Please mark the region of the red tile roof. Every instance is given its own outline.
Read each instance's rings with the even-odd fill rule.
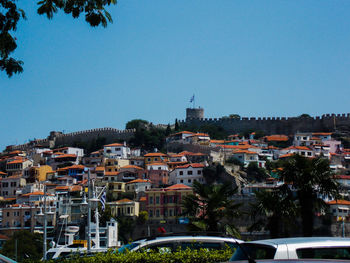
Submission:
[[[186,164],[184,165],[175,167],[175,169],[185,169],[190,167],[195,168],[203,168],[206,166],[200,163],[189,163],[191,164]]]
[[[162,156],[166,157],[167,155],[166,154],[159,152],[155,152],[157,153],[149,153],[144,155],[144,157],[155,157]]]
[[[74,154],[61,154],[63,155],[56,156],[55,159],[66,158],[75,158],[78,156]]]
[[[344,205],[350,205],[350,201],[344,200],[332,200],[334,201],[327,202],[327,204],[332,205],[337,205],[335,204]]]
[[[135,165],[127,165],[120,168],[123,169],[135,169],[142,170],[144,169],[140,167]]]
[[[183,184],[177,184],[170,186],[164,189],[171,190],[176,190],[180,189],[178,190],[185,189],[192,189],[191,187]]]
[[[116,147],[125,146],[123,144],[119,143],[111,143],[113,144],[104,145],[104,147]]]
[[[246,154],[251,154],[258,155],[258,153],[252,151],[246,150],[237,150],[232,153],[234,154],[243,154],[241,153]]]
[[[151,180],[143,179],[137,179],[130,181],[125,184],[139,183],[149,183],[150,181]]]
[[[105,176],[115,176],[119,174],[121,172],[105,172]]]
[[[288,136],[284,135],[272,135],[268,136],[265,136],[266,140],[269,141],[287,141],[289,140]]]

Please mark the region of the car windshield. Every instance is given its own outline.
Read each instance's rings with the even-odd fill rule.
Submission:
[[[257,244],[252,244],[246,243],[248,244],[240,244],[240,245],[232,256],[230,260],[231,261],[248,260],[248,256],[253,259],[273,259],[276,251],[276,248],[269,246]]]
[[[48,260],[52,259],[56,252],[47,252],[46,256],[47,260]]]
[[[136,247],[141,243],[138,242],[132,242],[134,243],[130,243],[123,246],[118,249],[119,254],[120,253],[123,253],[127,251],[129,251]]]

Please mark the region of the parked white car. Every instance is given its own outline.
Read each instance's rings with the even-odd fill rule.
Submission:
[[[248,254],[251,259],[263,260],[261,259],[278,259],[276,260],[285,259],[341,259],[350,260],[350,238],[326,237],[302,237],[300,238],[285,238],[261,240],[241,243],[232,256],[230,261],[235,261],[248,260]]]
[[[192,249],[198,249],[202,248],[209,249],[223,249],[227,247],[236,248],[238,247],[237,243],[244,242],[241,240],[227,237],[207,236],[166,236],[150,239],[144,239],[133,242],[122,247],[117,250],[121,253],[128,251],[151,250],[158,252],[168,252],[175,251],[178,249],[186,250],[187,248]]]

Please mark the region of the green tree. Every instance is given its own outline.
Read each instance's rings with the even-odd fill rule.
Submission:
[[[21,230],[14,233],[11,239],[7,240],[3,246],[0,253],[10,258],[14,259],[17,257],[17,261],[20,262],[26,259],[39,260],[43,257],[42,252],[43,244],[42,235],[36,233],[32,233],[28,231]],[[16,254],[16,242],[17,244],[17,256]]]
[[[175,119],[175,128],[174,126],[175,131],[179,131],[180,129],[179,124],[177,119]]]
[[[279,187],[268,191],[268,190],[259,191],[255,193],[256,199],[254,203],[250,204],[251,208],[250,214],[253,221],[253,224],[249,227],[249,231],[258,231],[264,228],[269,230],[271,238],[288,237],[295,226],[295,219],[297,215],[297,207],[294,201],[293,194],[287,185],[283,185]]]
[[[338,198],[338,185],[334,178],[327,159],[319,158],[308,158],[295,154],[286,160],[282,165],[282,169],[279,173],[284,182],[291,183],[296,192],[296,196],[298,203],[302,224],[302,231],[304,236],[312,236],[314,228],[314,217],[317,209],[324,204],[322,200],[318,196],[323,195],[333,198]]]
[[[227,183],[210,185],[206,184],[202,184],[196,181],[193,184],[193,188],[194,194],[192,194],[185,196],[182,203],[183,211],[183,215],[188,217],[190,220],[189,228],[193,230],[199,230],[213,232],[224,231],[229,232],[235,236],[239,236],[239,233],[233,225],[233,219],[239,215],[239,211],[238,209],[240,205],[235,203],[232,198],[237,190],[233,188],[231,184]]]
[[[265,180],[268,176],[268,175],[265,169],[263,168],[258,167],[258,166],[257,162],[250,162],[248,165],[248,167],[246,169],[248,180],[252,181],[256,181],[260,182],[265,181]]]
[[[146,211],[141,211],[140,213],[139,211],[139,216],[137,217],[136,222],[138,225],[142,225],[146,223],[148,221],[149,217],[148,212]]]
[[[118,227],[118,233],[120,240],[124,242],[124,244],[125,244],[129,243],[132,237],[133,232],[135,228],[136,224],[135,220],[131,217],[123,216],[119,216],[117,217]]]
[[[139,119],[135,119],[130,121],[126,123],[126,129],[135,129],[137,130],[146,129],[149,124],[149,122],[145,120]]]
[[[165,132],[165,135],[168,136],[170,135],[172,131],[170,125],[171,124],[168,124]]]
[[[1,0],[0,3],[0,71],[5,71],[10,78],[14,74],[23,72],[23,62],[10,56],[17,49],[17,40],[13,34],[17,29],[17,25],[20,19],[26,19],[25,12],[16,5],[17,0]],[[105,28],[109,22],[113,22],[111,15],[107,11],[104,7],[117,3],[117,0],[39,0],[41,1],[36,1],[38,6],[37,13],[40,15],[46,15],[49,20],[60,10],[62,10],[67,14],[72,15],[73,18],[77,18],[84,13],[86,22],[95,27],[101,25]]]

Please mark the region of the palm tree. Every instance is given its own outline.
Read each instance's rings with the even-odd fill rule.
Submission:
[[[274,189],[268,190],[259,191],[255,193],[256,198],[255,202],[251,204],[251,213],[250,213],[253,223],[248,229],[250,232],[254,231],[258,231],[264,228],[269,230],[271,238],[286,237],[290,236],[291,229],[295,226],[295,219],[297,215],[297,208],[292,195],[293,193],[286,184]]]
[[[201,184],[195,181],[193,184],[193,188],[194,194],[188,195],[182,200],[183,211],[183,215],[188,217],[191,220],[189,225],[192,230],[202,230],[210,232],[215,232],[224,231],[229,232],[236,236],[240,235],[233,225],[233,219],[239,215],[238,207],[241,205],[235,203],[232,198],[236,191],[230,183],[207,185],[209,184]]]
[[[314,217],[317,207],[323,203],[319,196],[327,196],[331,198],[337,198],[338,194],[338,185],[334,178],[327,159],[319,158],[308,158],[295,154],[287,160],[282,166],[280,174],[285,183],[290,183],[296,192],[296,198],[298,202],[302,225],[302,231],[304,236],[312,236],[314,225]]]

